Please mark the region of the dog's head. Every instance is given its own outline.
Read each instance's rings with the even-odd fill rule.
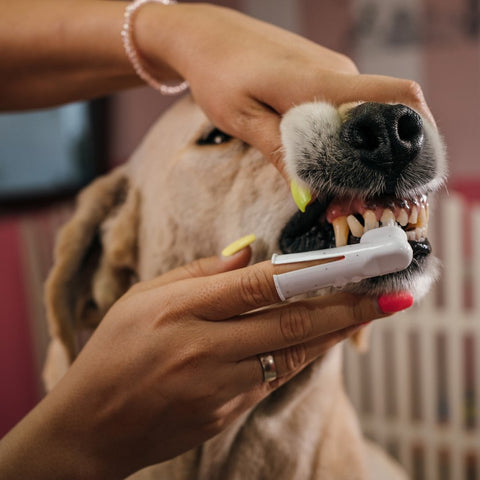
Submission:
[[[253,262],[267,259],[275,252],[296,252],[355,242],[365,229],[377,227],[378,221],[396,222],[410,235],[415,261],[406,271],[361,282],[355,289],[370,293],[400,290],[425,291],[433,278],[430,248],[426,235],[428,213],[426,196],[441,184],[445,169],[444,149],[436,129],[406,106],[366,103],[335,108],[325,103],[312,103],[295,107],[284,116],[281,128],[289,174],[311,190],[315,199],[303,213],[298,212],[285,181],[259,151],[215,128],[190,98],[185,98],[168,111],[153,127],[128,164],[96,182],[81,194],[76,213],[59,238],[56,261],[47,286],[47,304],[53,335],[66,347],[70,360],[74,357],[76,332],[96,325],[114,301],[135,281],[149,278],[197,258],[219,253],[226,244],[248,233],[255,233],[258,239],[253,246]]]
[[[428,219],[429,215],[428,194],[436,190],[443,183],[446,171],[444,146],[435,127],[409,107],[399,104],[368,103],[346,104],[338,109],[324,103],[312,103],[299,106],[288,112],[282,122],[282,134],[288,171],[293,178],[297,178],[311,190],[315,199],[307,208],[305,214],[296,213],[287,224],[280,237],[280,247],[285,252],[330,248],[358,242],[365,231],[384,225],[395,225],[406,231],[414,256],[410,266],[401,272],[365,280],[349,288],[361,293],[378,294],[404,290],[411,291],[418,298],[427,292],[435,275],[435,261],[431,255],[431,246],[428,240]]]

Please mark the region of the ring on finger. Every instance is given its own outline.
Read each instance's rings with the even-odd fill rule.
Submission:
[[[269,354],[262,354],[258,355],[258,359],[259,359],[263,374],[263,381],[267,383],[271,382],[277,379],[278,375],[277,376],[277,371],[273,354],[267,353]]]

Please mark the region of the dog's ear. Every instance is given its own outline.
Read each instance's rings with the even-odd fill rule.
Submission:
[[[47,388],[58,381],[59,370],[66,370],[60,364],[70,364],[76,356],[79,345],[78,339],[82,332],[94,330],[112,304],[130,287],[136,277],[137,257],[138,194],[129,180],[124,168],[120,168],[94,182],[80,194],[74,215],[61,231],[57,240],[54,265],[47,280],[45,293],[47,314],[52,342],[49,348],[44,374]]]

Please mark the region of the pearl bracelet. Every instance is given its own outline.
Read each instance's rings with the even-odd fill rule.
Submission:
[[[182,92],[188,88],[188,83],[185,81],[177,85],[168,86],[159,82],[152,76],[148,73],[142,64],[139,53],[136,47],[134,39],[133,23],[139,8],[146,3],[157,2],[166,5],[171,5],[177,3],[176,0],[135,0],[126,7],[124,15],[124,22],[121,33],[123,43],[126,54],[132,65],[137,75],[149,85],[160,92],[165,95],[174,95]]]

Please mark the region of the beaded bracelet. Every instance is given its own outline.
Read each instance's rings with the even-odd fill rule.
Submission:
[[[159,82],[152,76],[148,73],[142,64],[139,53],[136,47],[134,39],[133,24],[134,20],[139,8],[146,3],[155,2],[161,3],[164,5],[171,5],[177,3],[176,0],[135,0],[126,7],[124,15],[124,22],[121,33],[123,43],[126,54],[132,65],[137,75],[149,85],[160,92],[165,95],[174,95],[182,92],[188,88],[188,83],[185,81],[177,85],[168,86]]]

